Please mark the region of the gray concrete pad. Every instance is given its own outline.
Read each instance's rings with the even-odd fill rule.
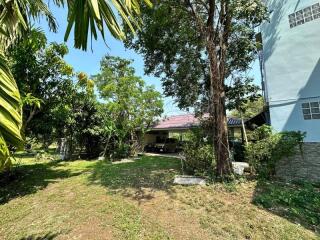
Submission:
[[[206,185],[206,183],[205,179],[193,176],[183,175],[176,175],[173,183],[175,184],[184,185]]]

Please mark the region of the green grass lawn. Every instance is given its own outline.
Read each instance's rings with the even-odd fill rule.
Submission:
[[[316,232],[319,228],[320,214],[320,197],[319,188],[309,186],[298,186],[269,182],[264,183],[253,181],[232,185],[215,184],[203,187],[197,186],[186,187],[172,185],[173,176],[180,173],[180,160],[160,157],[143,157],[132,162],[113,164],[100,161],[74,161],[70,162],[46,160],[37,160],[22,154],[22,160],[14,175],[10,177],[10,185],[0,180],[0,239],[26,239],[30,240],[53,239],[189,239],[320,239]]]

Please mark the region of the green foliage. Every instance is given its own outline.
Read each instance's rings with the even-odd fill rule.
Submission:
[[[254,79],[244,76],[239,76],[233,77],[231,86],[227,86],[226,92],[227,90],[227,96],[228,98],[226,107],[230,110],[235,110],[238,115],[238,117],[243,118],[247,117],[247,116],[252,114],[253,113],[247,112],[248,110],[247,105],[253,102],[257,102],[262,97],[259,93],[260,89],[259,86],[258,86],[253,83]]]
[[[132,32],[141,24],[139,17],[141,4],[145,4],[149,7],[152,5],[150,0],[145,0],[141,1],[135,0],[126,0],[128,1],[115,0],[110,2],[103,0],[86,0],[82,1],[64,0],[56,0],[52,2],[58,6],[67,6],[68,12],[68,22],[65,34],[65,40],[68,40],[71,30],[74,29],[74,47],[86,50],[89,34],[92,38],[97,39],[99,31],[105,41],[106,28],[116,39],[124,39],[124,34],[119,22],[119,18],[115,15],[118,13],[121,20],[127,24]],[[48,23],[51,30],[57,31],[57,24],[45,1],[41,0],[19,0],[17,1],[0,1],[0,39],[1,47],[5,47],[11,43],[14,39],[23,35],[30,25],[30,20],[38,20],[43,15]]]
[[[10,60],[13,73],[16,79],[21,79],[18,83],[19,88],[22,95],[24,116],[22,132],[29,137],[34,138],[43,143],[43,147],[46,148],[58,138],[67,138],[70,145],[70,154],[77,148],[85,150],[89,158],[97,156],[101,150],[97,145],[101,144],[100,131],[100,125],[101,119],[98,115],[98,104],[93,93],[94,84],[85,73],[79,73],[76,80],[76,76],[71,66],[67,64],[63,58],[68,53],[68,49],[65,44],[52,43],[48,45],[44,34],[35,28],[26,34],[27,38],[23,39],[13,46],[10,51]]]
[[[144,23],[135,36],[129,32],[127,34],[126,46],[132,48],[144,56],[145,72],[162,78],[163,85],[166,95],[175,97],[179,107],[187,107],[194,104],[198,99],[200,93],[208,80],[208,61],[201,56],[204,51],[204,46],[200,39],[200,35],[197,31],[196,25],[192,20],[180,1],[158,1],[153,9],[142,7],[142,19]]]
[[[1,171],[10,167],[12,158],[10,156],[10,152],[8,148],[9,144],[18,148],[21,148],[23,144],[23,139],[20,132],[22,125],[22,116],[20,95],[18,89],[11,72],[8,66],[4,55],[0,51],[0,171]]]
[[[51,30],[56,31],[58,26],[54,17],[50,11],[45,1],[41,0],[20,0],[16,1],[0,1],[0,51],[2,50],[6,51],[6,47],[7,48],[16,40],[24,36],[25,32],[28,31],[29,27],[31,26],[30,22],[34,20],[39,19],[42,15],[47,21]]]
[[[213,152],[213,147],[212,142],[208,141],[208,137],[203,129],[199,128],[200,129],[195,129],[187,133],[186,137],[187,141],[183,149],[183,157],[184,155],[183,164],[183,169],[189,174],[191,174],[203,176],[207,176],[212,174],[215,166],[215,160]]]
[[[30,32],[30,37],[18,43],[11,51],[11,64],[15,77],[23,80],[18,84],[25,103],[23,107],[24,113],[24,123],[23,132],[30,137],[34,137],[43,143],[45,149],[58,138],[66,138],[68,143],[68,158],[78,151],[82,158],[95,158],[103,151],[102,144],[110,145],[105,149],[109,156],[123,156],[131,152],[126,148],[131,142],[133,135],[137,129],[144,131],[153,123],[154,119],[162,114],[162,102],[160,93],[156,92],[153,87],[146,86],[143,80],[138,77],[134,76],[134,69],[129,66],[131,61],[110,57],[106,58],[102,68],[102,73],[95,77],[101,94],[105,101],[104,103],[99,103],[94,94],[94,82],[83,72],[75,74],[72,69],[63,59],[68,50],[66,46],[54,43],[47,46],[44,35],[36,30]],[[40,98],[42,103],[40,109],[37,103]]]
[[[27,93],[25,97],[22,98],[22,102],[23,106],[29,106],[33,107],[34,106],[38,108],[39,110],[41,106],[42,101],[43,102],[42,100],[31,95],[31,93]]]
[[[72,109],[72,113],[74,118],[74,122],[69,125],[72,132],[68,131],[66,135],[69,136],[73,135],[75,143],[77,143],[80,148],[84,150],[85,154],[85,158],[90,159],[98,157],[103,150],[102,146],[103,142],[103,116],[101,113],[101,105],[94,97],[86,95],[83,96],[79,95],[75,101]]]
[[[21,147],[23,141],[21,136],[22,120],[21,101],[19,91],[16,83],[8,67],[4,53],[18,39],[25,39],[24,43],[30,40],[25,34],[29,30],[30,21],[44,16],[48,22],[51,30],[56,31],[57,25],[54,17],[45,2],[41,0],[19,0],[17,1],[0,1],[0,100],[3,107],[0,111],[1,120],[0,125],[1,150],[0,153],[0,172],[4,166],[8,166],[10,161],[8,146],[6,145],[11,144],[16,147]],[[54,3],[59,6],[68,5],[68,25],[66,30],[65,39],[67,40],[70,33],[74,25],[75,36],[75,47],[87,50],[87,45],[89,32],[91,32],[91,36],[97,39],[97,27],[104,39],[105,34],[104,27],[105,25],[113,36],[119,39],[123,39],[124,35],[116,17],[114,11],[118,12],[122,19],[129,27],[134,32],[134,27],[138,27],[140,22],[136,18],[140,13],[140,6],[141,2],[136,0],[122,1],[117,0],[110,2],[102,0],[72,1],[66,0],[55,0]],[[149,6],[153,4],[148,0],[144,0],[143,3]],[[38,41],[33,47],[41,47]],[[29,117],[34,115],[35,109],[34,107]],[[20,83],[24,83],[22,79],[18,78]],[[25,91],[25,94],[34,92],[31,91]],[[35,69],[32,73],[36,73],[39,69]],[[22,57],[29,57],[28,53]],[[60,46],[60,50],[65,48]],[[57,60],[53,56],[52,60]],[[33,106],[37,108],[37,103]],[[42,37],[37,40],[43,40]]]
[[[244,102],[242,106],[241,104],[241,108],[243,109],[243,113],[242,114],[243,118],[248,119],[253,117],[262,112],[264,108],[264,104],[265,105],[263,97],[260,97],[253,101],[249,101],[245,103]],[[231,111],[230,115],[234,117],[240,118],[241,116],[241,112],[238,110],[235,109]]]
[[[78,77],[78,86],[84,89],[86,89],[88,95],[93,95],[94,91],[94,84],[93,80],[89,79],[89,78],[86,73],[82,72],[80,72],[77,77]]]
[[[5,140],[1,134],[0,132],[0,169],[1,171],[9,169],[12,163],[12,157],[11,157],[9,149]]]
[[[156,1],[153,8],[147,8],[142,6],[141,17],[144,23],[141,27],[141,30],[135,35],[128,31],[125,42],[126,46],[135,50],[144,56],[145,70],[146,74],[153,74],[158,77],[162,78],[165,94],[174,97],[181,108],[196,107],[200,109],[207,107],[209,92],[209,74],[210,76],[208,54],[206,47],[206,41],[203,36],[197,22],[192,15],[188,6],[188,1],[177,0],[179,1],[163,0],[161,1]],[[250,68],[251,64],[257,57],[257,44],[255,38],[256,26],[266,18],[266,9],[261,0],[247,1],[243,0],[239,1],[228,1],[228,17],[232,17],[232,24],[228,41],[227,58],[225,63],[226,71],[225,79],[232,77],[240,72],[244,72]],[[208,2],[191,1],[195,9],[200,12],[201,21],[207,23],[209,5]],[[222,23],[218,21],[214,24],[218,27],[215,39],[219,41],[219,34],[223,35],[223,33],[218,33],[224,26],[217,26]],[[219,7],[215,6],[217,17],[219,14]],[[219,42],[215,45],[219,46]]]
[[[53,132],[54,119],[52,116],[52,110],[70,94],[70,87],[72,84],[73,71],[71,66],[66,63],[63,58],[68,53],[68,49],[65,44],[52,43],[48,45],[44,33],[36,29],[34,29],[27,33],[25,38],[18,42],[10,49],[9,54],[10,64],[14,78],[19,80],[17,83],[22,97],[23,105],[23,123],[22,132],[30,136],[37,136],[38,134],[49,133]]]
[[[137,141],[136,131],[138,130],[143,133],[150,127],[157,117],[161,116],[163,109],[163,104],[161,94],[155,90],[153,86],[146,86],[144,81],[139,77],[135,76],[135,70],[130,66],[132,61],[117,57],[107,56],[101,60],[101,72],[94,77],[94,81],[96,82],[100,95],[104,100],[105,109],[106,113],[104,123],[105,124],[104,131],[107,145],[113,146],[109,150],[106,146],[104,156],[111,154],[113,155],[114,148],[119,148],[119,151],[125,153],[121,150],[124,143],[133,147],[133,141]]]
[[[55,106],[51,109],[49,116],[51,116],[52,130],[49,135],[51,139],[64,138],[67,140],[68,147],[67,158],[71,158],[75,152],[80,153],[80,156],[85,159],[91,159],[97,157],[102,150],[103,133],[104,123],[104,113],[102,104],[97,101],[95,96],[92,91],[92,88],[87,86],[87,79],[81,83],[79,78],[79,82],[75,84],[71,82],[66,87],[68,94],[64,96],[63,101],[58,101]],[[44,127],[44,133],[47,133]]]
[[[273,133],[272,128],[266,125],[256,129],[253,133],[253,137],[255,141],[249,143],[246,147],[246,159],[253,168],[259,175],[261,177],[266,178],[270,178],[275,175],[275,171],[276,163],[280,160],[285,157],[289,157],[296,152],[296,147],[301,144],[305,135],[300,132],[291,132]]]
[[[145,68],[147,73],[152,73],[162,78],[165,94],[175,98],[179,107],[187,109],[191,107],[200,112],[209,112],[214,122],[211,129],[213,136],[216,151],[217,175],[231,175],[232,169],[228,152],[227,133],[226,129],[227,121],[225,107],[227,79],[231,78],[238,73],[247,71],[256,57],[257,47],[255,36],[257,26],[266,19],[267,13],[264,3],[260,0],[201,1],[167,0],[155,2],[155,7],[142,12],[143,26],[137,37],[133,36],[129,37],[126,45],[138,51],[144,56],[146,64]]]
[[[111,159],[122,159],[128,157],[130,155],[131,147],[130,145],[125,143],[119,142],[114,148],[112,153],[111,154]]]
[[[231,148],[232,146],[233,154],[233,160],[237,162],[244,162],[245,160],[245,147],[243,143],[241,142],[235,141],[231,143],[229,142]]]
[[[298,221],[299,223],[316,231],[320,231],[320,189],[307,182],[303,182],[296,185],[292,184],[274,183],[273,184],[267,183],[261,183],[259,195],[257,193],[254,199],[254,203],[258,204],[268,209],[281,215],[284,215],[291,218],[294,222]]]
[[[77,36],[74,40],[74,44],[76,48],[81,48],[86,51],[87,47],[88,37],[90,34],[92,38],[97,39],[99,31],[103,39],[105,40],[105,28],[107,28],[113,37],[120,39],[124,39],[125,36],[121,27],[116,13],[118,13],[121,20],[127,24],[132,32],[139,27],[140,23],[139,19],[134,18],[140,15],[140,4],[145,4],[149,7],[152,5],[150,0],[145,0],[141,1],[137,0],[125,0],[127,1],[115,0],[111,1],[99,0],[71,1],[73,0],[57,0],[55,1],[58,5],[62,5],[66,4],[68,7],[68,23],[65,35],[65,41],[69,40],[68,39],[71,31],[74,27],[74,35]]]

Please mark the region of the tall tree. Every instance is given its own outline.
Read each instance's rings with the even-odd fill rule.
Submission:
[[[61,100],[61,95],[65,93],[67,81],[72,81],[73,71],[72,67],[65,62],[63,58],[68,53],[68,49],[65,44],[50,43],[48,46],[44,33],[37,29],[33,29],[26,33],[26,38],[20,41],[9,50],[9,58],[11,70],[14,77],[19,80],[17,83],[22,99],[25,104],[23,104],[23,125],[22,130],[23,134],[28,129],[30,133],[31,128],[26,129],[33,118],[37,115],[39,116],[47,113]],[[40,107],[29,99],[39,99],[42,106]],[[46,124],[50,125],[47,121]]]
[[[138,38],[133,37],[128,38],[127,46],[132,47],[144,54],[147,73],[155,73],[159,76],[165,74],[164,86],[168,95],[178,96],[179,107],[198,106],[204,111],[209,111],[212,127],[215,156],[217,163],[217,176],[229,175],[232,171],[229,155],[228,144],[226,110],[225,105],[227,80],[233,77],[236,72],[247,70],[255,57],[256,46],[255,39],[255,29],[266,16],[266,9],[261,0],[211,0],[205,1],[191,0],[167,1],[169,0],[156,1],[154,9],[144,9],[142,17],[145,24],[138,34]]]

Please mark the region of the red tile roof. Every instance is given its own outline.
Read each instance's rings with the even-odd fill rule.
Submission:
[[[200,122],[200,119],[195,117],[193,114],[186,114],[182,115],[172,116],[166,118],[162,120],[153,127],[151,128],[155,130],[164,129],[182,129],[194,127],[198,126]],[[228,125],[230,126],[234,126],[241,125],[241,120],[233,118],[228,118]],[[209,115],[205,114],[204,116],[205,118]]]

